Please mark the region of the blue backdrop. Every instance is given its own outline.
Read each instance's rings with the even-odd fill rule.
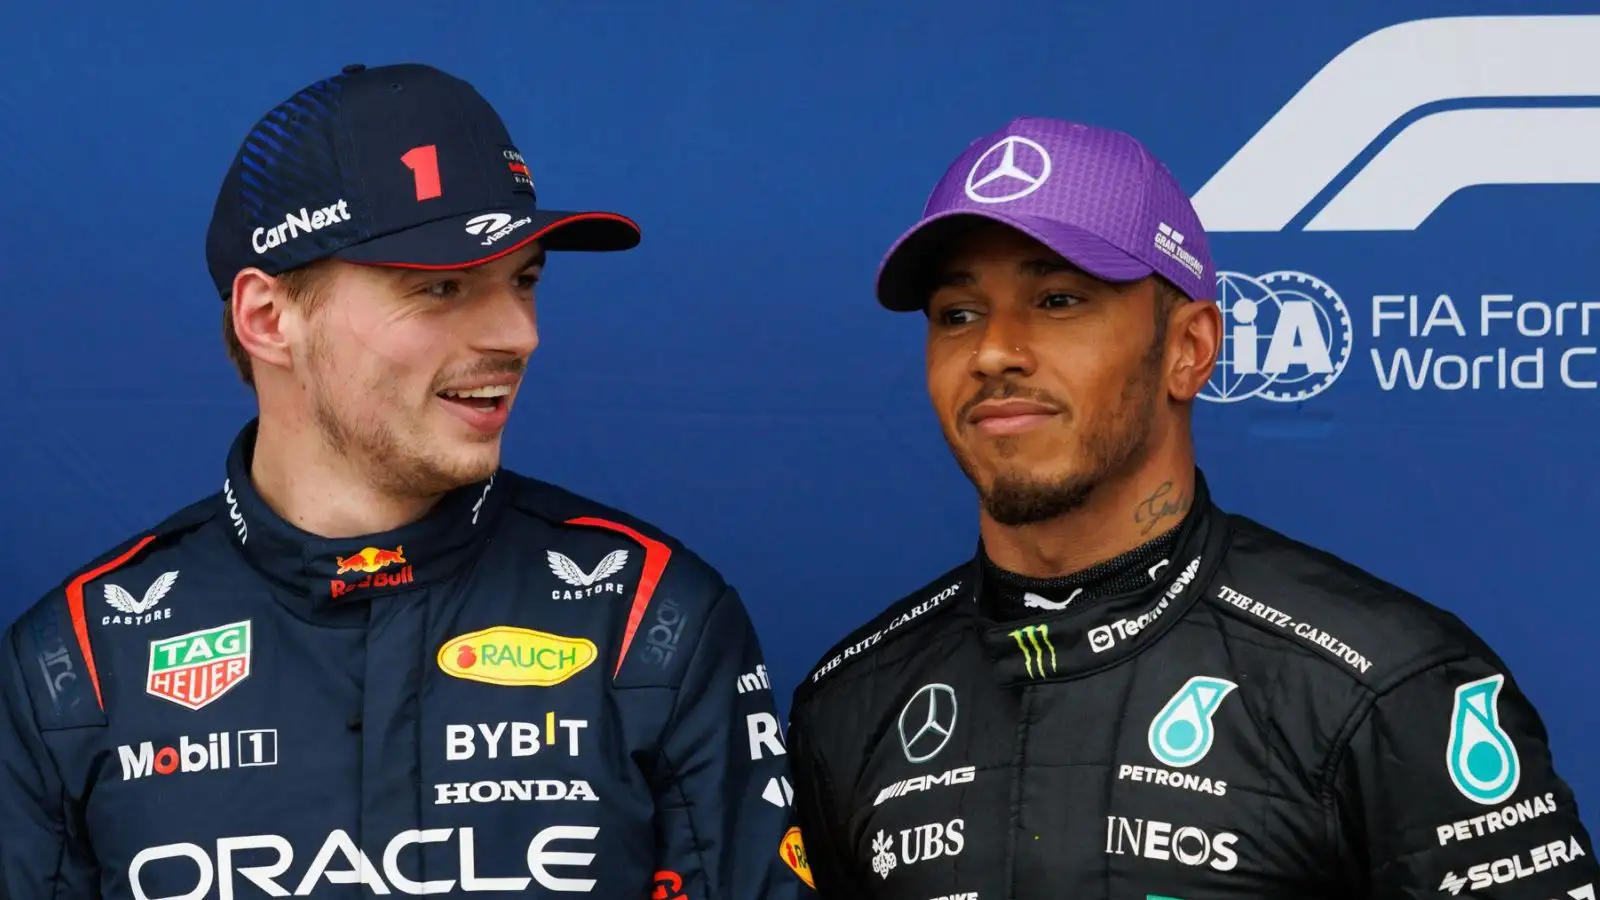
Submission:
[[[225,359],[203,259],[204,226],[229,157],[256,116],[302,85],[352,62],[426,61],[470,79],[503,111],[549,205],[613,208],[637,217],[646,237],[630,254],[555,259],[540,291],[542,340],[506,447],[511,465],[648,518],[685,539],[743,589],[761,632],[781,701],[816,656],[862,618],[972,551],[976,517],[969,487],[949,459],[923,395],[921,319],[881,312],[869,291],[880,252],[912,220],[941,169],[972,139],[1020,113],[1079,118],[1139,135],[1198,198],[1224,278],[1233,341],[1196,419],[1201,458],[1222,504],[1339,554],[1458,613],[1497,647],[1545,716],[1558,760],[1592,824],[1600,807],[1600,711],[1589,692],[1600,674],[1592,571],[1600,292],[1592,276],[1600,168],[1600,19],[1591,3],[1498,2],[1140,4],[931,0],[915,4],[530,0],[506,3],[375,2],[6,4],[0,11],[0,274],[10,341],[0,360],[0,612],[6,620],[92,554],[221,484],[223,451],[253,406]]]

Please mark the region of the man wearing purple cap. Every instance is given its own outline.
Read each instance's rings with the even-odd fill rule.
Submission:
[[[1554,769],[1542,722],[1497,655],[1455,617],[1333,556],[1215,506],[1195,461],[1189,413],[1224,340],[1205,232],[1170,172],[1130,136],[1070,122],[1025,117],[969,146],[934,189],[921,220],[886,256],[877,287],[883,306],[926,315],[928,390],[955,458],[978,491],[980,543],[974,556],[888,608],[825,654],[794,694],[789,740],[799,818],[819,896],[831,898],[986,898],[1419,897],[1594,898],[1600,875],[1571,791]]]

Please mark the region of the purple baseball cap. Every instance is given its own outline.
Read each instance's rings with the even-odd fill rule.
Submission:
[[[1089,274],[1109,282],[1134,281],[1158,272],[1192,299],[1212,299],[1217,278],[1205,233],[1190,201],[1168,169],[1129,134],[1059,119],[1019,116],[1001,130],[973,142],[949,167],[926,203],[921,221],[897,240],[883,259],[876,282],[880,304],[894,311],[922,310],[927,298],[921,286],[941,246],[939,221],[977,216],[1004,223],[1040,241]]]

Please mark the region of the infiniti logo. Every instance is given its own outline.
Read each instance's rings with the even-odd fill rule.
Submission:
[[[957,702],[953,689],[946,684],[927,684],[917,691],[902,710],[898,720],[898,728],[903,751],[907,760],[912,763],[926,762],[938,754],[949,740],[957,721]]]

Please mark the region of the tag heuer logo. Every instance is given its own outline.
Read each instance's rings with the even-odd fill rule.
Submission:
[[[250,674],[251,641],[251,622],[247,620],[151,642],[146,692],[193,710],[198,710],[225,694]]]

